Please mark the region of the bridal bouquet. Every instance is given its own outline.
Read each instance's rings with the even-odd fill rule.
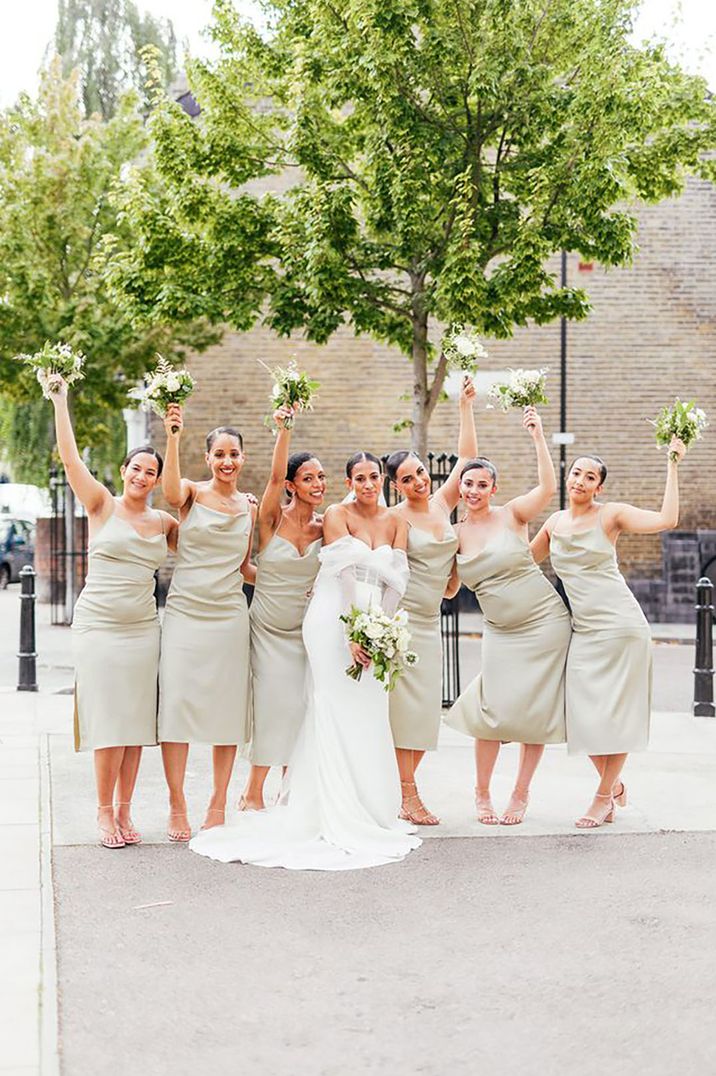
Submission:
[[[487,351],[480,342],[475,329],[455,323],[443,337],[441,347],[446,359],[448,372],[456,371],[473,376],[478,367],[479,363],[487,358]]]
[[[51,344],[48,340],[41,350],[31,355],[25,354],[18,355],[17,359],[34,369],[44,397],[49,400],[50,394],[57,391],[58,386],[50,383],[52,375],[60,375],[68,385],[84,377],[82,370],[86,357],[79,351],[74,351],[69,344]]]
[[[128,393],[131,399],[138,400],[144,410],[151,410],[163,418],[170,404],[183,405],[192,393],[195,386],[194,378],[185,370],[177,370],[162,356],[158,355],[158,362],[155,370],[145,375],[146,386],[132,388]]]
[[[706,414],[701,408],[695,406],[695,402],[682,403],[677,396],[672,407],[665,406],[655,420],[649,420],[656,430],[656,440],[657,446],[662,447],[669,445],[673,436],[679,438],[687,448],[695,441],[701,439],[704,430],[708,425]],[[676,461],[676,456],[672,452],[671,459]]]
[[[391,617],[379,609],[360,610],[353,605],[349,613],[341,615],[340,620],[346,625],[345,634],[348,641],[357,643],[372,657],[373,676],[383,684],[386,691],[391,691],[404,670],[417,664],[419,655],[409,649],[408,613],[401,609]],[[364,670],[360,664],[354,663],[345,670],[352,679],[359,681]]]
[[[285,407],[290,409],[294,412],[312,410],[315,394],[320,386],[318,382],[311,379],[306,372],[299,371],[295,360],[291,360],[286,367],[277,367],[272,370],[259,360],[262,366],[270,372],[274,380],[271,393],[271,398],[274,409]],[[291,417],[284,420],[284,428],[291,429],[295,420]],[[272,415],[267,415],[264,420],[266,425],[273,427]]]
[[[516,369],[510,371],[510,378],[505,382],[497,382],[490,386],[487,393],[488,399],[495,401],[487,407],[493,407],[495,402],[505,412],[515,408],[522,409],[529,406],[535,406],[549,403],[545,393],[545,376],[548,369]]]

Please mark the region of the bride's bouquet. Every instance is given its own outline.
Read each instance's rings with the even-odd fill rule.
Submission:
[[[475,330],[461,324],[454,324],[444,335],[442,340],[441,349],[446,359],[448,372],[458,371],[473,377],[480,362],[487,358],[487,351],[481,343]]]
[[[18,354],[17,359],[27,365],[36,372],[37,379],[41,387],[43,396],[48,400],[53,392],[57,392],[59,386],[51,381],[52,375],[60,375],[68,385],[84,377],[83,368],[85,357],[82,352],[73,350],[71,346],[63,343],[52,344],[48,340],[41,350],[31,355],[27,354]]]
[[[340,620],[346,625],[345,634],[348,641],[359,644],[371,657],[374,678],[383,683],[385,691],[391,691],[395,686],[398,678],[406,668],[414,667],[419,660],[417,654],[409,649],[408,613],[401,609],[392,616],[388,616],[380,609],[361,610],[352,605],[349,613],[341,615]],[[361,678],[364,667],[355,662],[345,670],[347,675],[358,682]]]
[[[291,360],[286,367],[277,367],[272,370],[262,361],[258,360],[262,366],[270,372],[274,380],[271,393],[271,399],[274,410],[284,407],[288,408],[295,412],[312,410],[315,395],[320,386],[318,382],[311,379],[307,373],[298,369],[295,360]],[[284,420],[284,426],[287,430],[293,427],[294,419],[290,417]],[[264,421],[267,426],[273,428],[273,420],[271,415],[266,415]]]
[[[487,407],[492,407],[495,403],[505,412],[514,409],[522,409],[529,406],[535,406],[548,403],[548,399],[545,393],[545,385],[547,369],[511,369],[509,379],[505,382],[496,382],[489,387],[487,394],[489,400],[494,401]]]
[[[145,375],[145,386],[132,388],[128,393],[129,397],[138,401],[144,410],[151,410],[161,417],[165,416],[169,405],[174,404],[183,405],[195,389],[195,381],[186,369],[176,370],[167,359],[158,354],[158,362],[155,370]]]
[[[706,414],[701,408],[695,406],[695,402],[682,403],[677,396],[672,407],[665,406],[655,420],[649,420],[655,428],[657,446],[664,447],[669,445],[673,437],[679,438],[687,448],[695,441],[701,439],[704,430],[708,425]],[[672,460],[676,460],[676,455],[671,453]]]

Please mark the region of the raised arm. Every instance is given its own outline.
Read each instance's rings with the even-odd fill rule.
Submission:
[[[553,513],[545,522],[530,543],[530,550],[536,563],[540,563],[545,560],[549,553],[551,536],[557,517],[560,513]]]
[[[674,437],[668,449],[667,464],[667,474],[662,504],[660,511],[645,510],[625,503],[611,503],[605,506],[604,526],[608,530],[625,533],[655,533],[674,528],[679,522],[678,464],[684,457],[686,448],[682,441]],[[676,461],[672,460],[672,453],[677,456]]]
[[[273,418],[277,428],[272,457],[270,474],[261,500],[258,515],[260,548],[264,548],[279,527],[281,519],[281,508],[288,462],[291,437],[291,429],[286,427],[286,422],[293,414],[291,408],[281,407],[274,412]]]
[[[468,460],[478,456],[478,446],[473,407],[476,391],[472,378],[466,375],[462,383],[459,402],[459,412],[458,459],[447,480],[434,495],[434,499],[440,502],[448,515],[458,504],[460,496],[459,490],[461,469]]]
[[[178,404],[170,404],[164,419],[164,423],[167,439],[165,460],[161,478],[163,494],[168,504],[175,509],[181,509],[193,498],[195,491],[195,484],[181,477],[179,454],[179,447],[183,426],[183,410]]]
[[[112,497],[108,490],[94,478],[82,460],[76,442],[69,411],[67,383],[58,375],[53,375],[50,384],[58,387],[50,395],[54,407],[57,447],[69,483],[75,495],[92,517],[98,515],[111,506]]]
[[[556,491],[556,478],[553,464],[544,435],[540,416],[532,406],[525,409],[522,426],[528,431],[534,442],[537,457],[538,471],[538,485],[527,493],[512,500],[507,506],[511,511],[517,523],[522,524],[529,523],[541,513],[551,501]]]

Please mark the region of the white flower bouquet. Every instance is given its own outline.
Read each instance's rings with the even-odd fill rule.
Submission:
[[[487,351],[481,343],[475,330],[460,324],[453,324],[450,329],[444,334],[441,345],[441,349],[446,359],[448,372],[456,371],[473,376],[478,368],[479,363],[487,358]]]
[[[52,345],[48,340],[41,350],[31,355],[23,354],[16,356],[18,360],[34,369],[44,397],[49,400],[51,393],[58,391],[59,386],[50,382],[53,375],[60,375],[68,385],[84,377],[83,368],[85,357],[82,352],[74,350],[70,345],[62,343]]]
[[[361,610],[352,605],[349,613],[341,615],[340,619],[345,625],[346,638],[351,642],[357,643],[372,657],[373,676],[384,685],[385,691],[389,692],[394,688],[398,678],[406,668],[414,667],[419,660],[417,654],[409,649],[410,637],[407,612],[400,610],[390,617],[380,609]],[[358,682],[361,678],[364,667],[355,662],[345,670],[347,675]]]
[[[655,428],[657,447],[668,447],[673,437],[679,438],[687,448],[694,442],[700,439],[708,425],[706,414],[701,408],[695,406],[695,402],[682,403],[677,396],[672,407],[665,406],[657,416],[655,420],[649,420]],[[675,454],[671,453],[672,461],[677,459]]]
[[[311,379],[307,373],[298,369],[295,360],[291,360],[286,367],[277,367],[272,370],[259,359],[260,364],[271,373],[274,380],[271,393],[271,400],[274,410],[284,407],[289,408],[294,412],[312,410],[316,392],[320,387],[319,382]],[[288,429],[293,428],[294,418],[286,418],[283,426]],[[273,420],[271,415],[266,415],[264,421],[267,426],[273,427]]]
[[[138,401],[144,410],[150,410],[164,418],[170,404],[183,405],[195,388],[195,380],[185,369],[176,370],[169,361],[160,355],[157,355],[158,361],[156,368],[152,372],[145,374],[145,386],[132,388],[128,393],[129,397]]]
[[[488,399],[494,401],[487,406],[492,407],[496,404],[505,412],[515,408],[522,409],[529,406],[535,406],[549,403],[545,391],[547,368],[542,369],[510,369],[510,378],[505,382],[497,382],[490,386],[487,393]]]

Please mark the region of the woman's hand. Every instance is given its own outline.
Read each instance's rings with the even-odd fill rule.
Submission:
[[[178,404],[169,404],[164,419],[164,426],[166,433],[168,439],[176,439],[180,438],[183,428],[183,412],[182,407]]]
[[[286,424],[293,418],[298,405],[291,406],[285,405],[278,408],[273,414],[273,420],[279,431],[284,429],[291,428]]]
[[[366,668],[370,666],[372,660],[370,656],[358,643],[350,642],[349,647],[354,663]]]
[[[524,409],[523,416],[523,426],[529,433],[531,437],[535,440],[543,436],[543,430],[541,417],[533,406],[529,406]]]
[[[476,397],[476,390],[472,376],[466,373],[463,377],[460,392],[460,402],[472,403]]]
[[[50,393],[50,398],[54,404],[55,399],[68,398],[68,385],[62,376],[58,372],[47,376],[47,388]]]
[[[687,450],[686,446],[682,440],[675,436],[673,436],[669,445],[669,460],[678,464],[683,460]]]

